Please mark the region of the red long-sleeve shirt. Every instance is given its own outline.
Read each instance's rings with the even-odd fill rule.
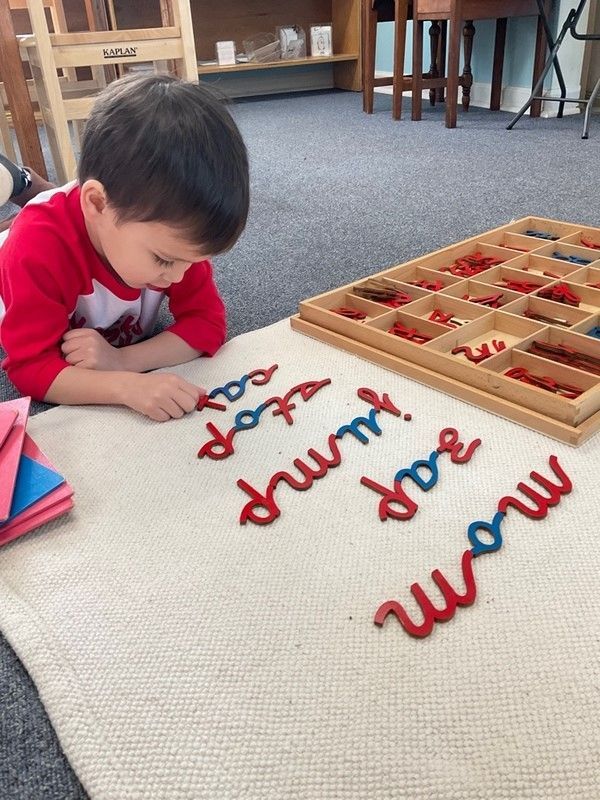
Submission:
[[[82,327],[97,329],[112,345],[124,347],[152,335],[161,300],[166,294],[175,322],[168,329],[198,351],[212,356],[224,342],[226,326],[224,306],[213,280],[210,261],[197,262],[187,270],[183,279],[164,290],[152,288],[137,289],[126,286],[116,278],[99,256],[89,239],[79,201],[79,186],[72,184],[38,197],[19,213],[0,249],[0,319],[4,305],[4,315],[0,324],[0,340],[7,356],[2,364],[9,377],[22,394],[42,399],[57,376],[68,364],[62,354],[60,347],[65,332],[71,328]]]

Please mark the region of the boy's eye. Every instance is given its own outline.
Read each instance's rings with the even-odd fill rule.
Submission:
[[[154,254],[154,258],[157,263],[161,266],[164,267],[168,267],[172,266],[174,262],[172,261],[166,260],[162,258],[156,254]]]

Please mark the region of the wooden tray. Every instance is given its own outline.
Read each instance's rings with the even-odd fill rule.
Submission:
[[[300,303],[299,314],[291,318],[292,328],[537,431],[577,447],[600,429],[600,375],[527,352],[535,341],[553,345],[564,345],[600,360],[600,339],[589,333],[600,325],[600,276],[600,250],[583,245],[582,239],[600,244],[600,229],[536,217],[527,217],[410,261],[384,270]],[[413,300],[397,310],[354,294],[354,287],[362,287],[372,277],[410,295]],[[584,391],[574,400],[504,375],[509,369],[522,366],[531,373],[578,387]],[[502,259],[503,263],[467,279],[444,270],[458,259],[476,252]],[[578,307],[538,297],[540,291],[563,283],[580,298]],[[388,331],[396,321],[431,338],[422,344],[396,336]],[[493,354],[476,365],[462,353],[452,354],[454,348],[468,345],[475,354],[481,345],[488,342]],[[463,298],[487,295],[500,291],[503,295],[501,308],[493,309]],[[527,294],[501,288],[505,279],[539,286]],[[428,319],[437,310],[451,315],[462,323],[452,328]],[[347,318],[332,310],[343,306],[355,308],[367,316],[361,321]],[[590,260],[586,266],[554,257],[555,252]],[[529,230],[548,232],[557,237],[553,242],[525,234]],[[526,317],[529,312],[562,322],[556,325]],[[497,352],[490,344],[495,341],[505,346]],[[431,289],[413,285],[426,280]]]

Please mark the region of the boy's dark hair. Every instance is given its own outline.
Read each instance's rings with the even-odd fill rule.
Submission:
[[[221,99],[208,88],[167,75],[128,75],[110,84],[98,97],[85,128],[79,166],[79,182],[94,178],[104,185],[111,206],[116,210],[119,221],[161,221],[180,229],[187,240],[204,248],[206,253],[215,254],[229,249],[239,237],[246,224],[249,201],[249,176],[247,152],[239,130]]]

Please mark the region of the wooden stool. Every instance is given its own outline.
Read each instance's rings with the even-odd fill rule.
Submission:
[[[363,22],[363,110],[367,113],[373,113],[374,87],[393,85],[392,115],[397,121],[401,116],[403,91],[410,91],[413,87],[412,75],[404,75],[404,67],[407,20],[412,19],[413,13],[413,0],[362,0]],[[429,81],[445,74],[445,24],[434,22],[430,29],[431,66],[429,72],[421,76],[422,88],[430,87],[430,102],[434,106],[436,98],[443,102],[443,84],[434,86]],[[375,63],[377,23],[394,21],[393,77],[375,78]]]
[[[363,0],[363,109],[366,113],[373,114],[374,86],[393,86],[393,119],[401,119],[402,92],[406,89],[410,89],[410,78],[404,76],[404,68],[406,29],[407,18],[412,17],[412,2],[408,0]],[[394,21],[393,78],[375,78],[375,62],[377,23]]]

